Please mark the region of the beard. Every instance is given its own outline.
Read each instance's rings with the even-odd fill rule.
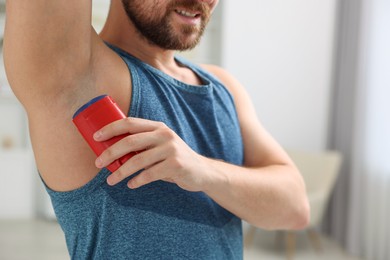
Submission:
[[[129,19],[135,27],[142,37],[144,37],[150,44],[158,46],[164,49],[184,51],[192,49],[199,43],[210,18],[211,12],[210,7],[202,1],[182,0],[171,1],[167,6],[165,11],[161,10],[161,8],[146,8],[144,3],[131,0],[122,0],[123,5]],[[178,28],[175,28],[171,18],[177,8],[182,8],[186,10],[196,11],[200,13],[200,23],[195,25],[185,24],[180,24]]]

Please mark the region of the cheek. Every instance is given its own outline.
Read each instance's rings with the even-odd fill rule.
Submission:
[[[163,15],[162,8],[158,4],[159,1],[145,1],[145,3],[142,1],[139,2],[130,4],[130,7],[133,11],[134,16],[138,17],[139,20],[147,21],[149,22],[157,20]]]
[[[167,2],[169,1],[163,0],[155,0],[153,1],[145,1],[145,4],[142,0],[140,6],[140,8],[144,13],[145,15],[152,16],[158,16],[156,17],[162,16],[165,14],[167,7]]]

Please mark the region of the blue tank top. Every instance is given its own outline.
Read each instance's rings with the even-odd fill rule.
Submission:
[[[68,192],[56,192],[47,187],[59,223],[64,231],[68,249],[72,259],[205,259],[243,259],[241,220],[217,204],[203,192],[188,192],[171,183],[158,181],[134,190],[127,188],[127,179],[112,187],[106,184],[106,179],[110,173],[105,167],[89,183],[78,189]],[[131,105],[127,116],[149,119],[163,122],[172,129],[196,152],[207,157],[218,159],[241,166],[243,162],[243,147],[240,129],[232,97],[219,80],[202,69],[180,58],[175,58],[178,62],[194,71],[203,80],[203,85],[199,86],[188,85],[169,76],[118,48],[110,46],[126,63],[131,73],[132,85]]]

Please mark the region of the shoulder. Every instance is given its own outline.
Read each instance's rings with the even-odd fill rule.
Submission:
[[[218,66],[209,64],[200,64],[201,69],[202,68],[213,75],[222,82],[227,89],[233,96],[235,100],[245,92],[244,88],[241,84],[234,76],[224,69]]]
[[[222,83],[229,85],[234,84],[233,80],[234,81],[235,80],[233,76],[224,69],[218,66],[210,64],[200,64],[199,66],[208,72],[212,74],[218,78]]]

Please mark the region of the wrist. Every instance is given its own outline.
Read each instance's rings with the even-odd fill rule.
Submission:
[[[230,182],[230,180],[229,175],[228,175],[226,170],[224,170],[224,162],[209,158],[203,157],[205,167],[204,176],[205,176],[204,180],[205,180],[202,184],[202,191],[209,195],[213,194],[219,191],[227,188]]]

